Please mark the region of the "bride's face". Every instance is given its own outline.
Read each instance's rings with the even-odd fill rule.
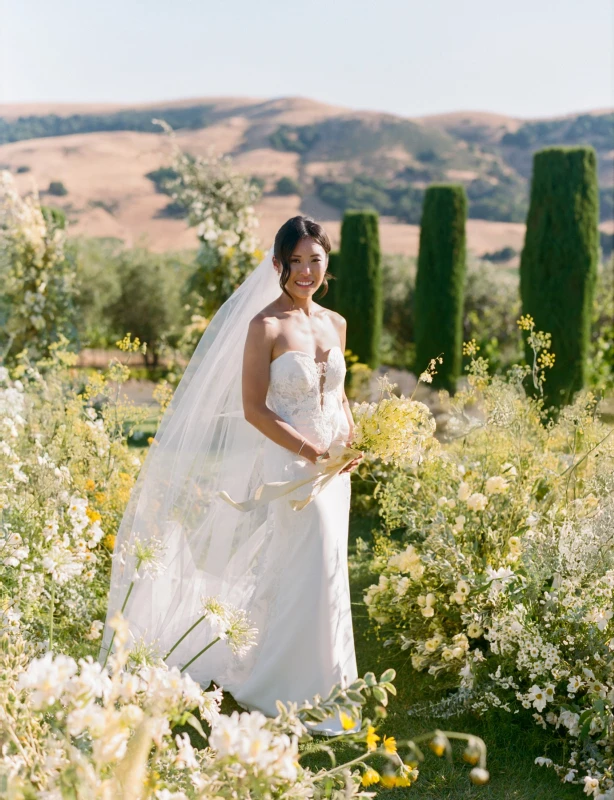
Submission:
[[[327,255],[323,247],[317,242],[310,238],[303,238],[298,243],[290,259],[290,274],[285,287],[291,295],[304,298],[313,295],[322,284],[325,276],[327,265]],[[275,258],[274,264],[281,275],[281,265]]]

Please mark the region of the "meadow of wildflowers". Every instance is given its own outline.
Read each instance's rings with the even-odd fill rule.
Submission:
[[[449,739],[464,739],[473,784],[487,781],[484,743],[476,737],[445,732],[429,733],[402,742],[378,732],[391,694],[395,693],[393,669],[378,678],[371,671],[347,687],[334,686],[329,695],[303,703],[278,704],[278,717],[269,720],[257,712],[221,713],[222,686],[205,691],[189,678],[189,666],[169,668],[153,644],[133,640],[120,612],[113,618],[114,648],[103,663],[97,662],[112,558],[135,557],[135,580],[148,580],[164,567],[162,542],[153,542],[127,553],[115,549],[115,536],[142,461],[142,452],[127,445],[137,427],[156,419],[169,402],[169,388],[162,383],[155,391],[157,410],[133,405],[121,392],[130,375],[130,359],[146,346],[129,335],[116,344],[125,357],[113,359],[106,371],[80,371],[61,321],[70,294],[66,260],[47,255],[62,243],[61,234],[45,219],[35,196],[23,201],[7,188],[2,201],[24,211],[20,217],[3,212],[0,239],[3,274],[12,276],[9,284],[13,330],[23,345],[0,366],[0,792],[16,800],[31,798],[159,798],[344,798],[373,796],[369,787],[408,787],[417,780],[424,741],[439,755],[450,749]],[[218,634],[204,646],[230,646],[239,656],[253,645],[253,630],[244,612],[203,597],[203,613]],[[347,732],[338,737],[351,754],[338,762],[330,748],[314,740],[308,725],[339,713]],[[329,767],[304,767],[303,756],[319,751],[331,757]],[[431,437],[426,411],[415,406],[406,407],[425,421],[426,429],[415,441]],[[32,295],[37,295],[38,314],[32,311]],[[19,275],[32,288],[19,287]],[[398,418],[388,431],[398,433]]]
[[[614,515],[612,498],[614,446],[611,428],[600,421],[597,400],[590,392],[581,394],[555,418],[549,418],[543,410],[540,388],[553,361],[548,336],[534,330],[531,318],[520,319],[535,355],[532,365],[512,368],[505,376],[492,376],[473,342],[464,348],[471,359],[467,386],[450,399],[442,395],[446,420],[443,446],[425,450],[420,464],[409,468],[388,468],[378,487],[377,498],[382,525],[369,558],[380,579],[364,593],[368,612],[389,647],[407,651],[416,670],[456,677],[457,690],[431,710],[435,715],[448,716],[469,708],[482,714],[494,709],[511,714],[530,714],[535,724],[554,732],[567,756],[558,760],[544,755],[537,762],[555,769],[564,781],[582,784],[586,794],[603,800],[614,797],[613,753],[614,641],[611,619],[614,615],[614,559],[611,545]]]

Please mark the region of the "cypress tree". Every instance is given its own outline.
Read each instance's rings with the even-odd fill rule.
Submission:
[[[585,380],[587,352],[589,342],[592,305],[599,255],[599,209],[596,155],[592,146],[546,148],[534,154],[531,192],[524,245],[520,266],[520,284],[523,313],[533,316],[536,329],[551,333],[552,339],[551,351],[555,354],[555,365],[546,371],[544,399],[547,406],[556,407],[571,401],[575,392],[582,388]],[[527,358],[532,364],[533,352],[527,347]]]
[[[326,308],[333,310],[337,310],[335,300],[336,284],[338,283],[339,263],[339,259],[340,255],[339,251],[331,251],[328,256],[328,265],[327,272],[334,277],[328,281],[328,291],[324,296],[315,298],[318,303]]]
[[[414,298],[415,340],[416,349],[415,366],[418,375],[425,369],[432,358],[442,355],[443,363],[438,366],[432,384],[454,393],[462,365],[462,328],[466,259],[466,238],[465,227],[467,212],[467,199],[463,185],[435,185],[428,187],[425,193],[421,222],[418,262]]]
[[[376,211],[367,210],[345,212],[342,225],[340,255],[338,262],[338,276],[334,297],[336,310],[347,319],[347,347],[358,357],[359,361],[374,369],[379,366],[379,356],[383,309],[382,294],[381,256],[379,240],[378,215]]]

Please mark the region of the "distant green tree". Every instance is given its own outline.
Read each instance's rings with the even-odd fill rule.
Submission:
[[[346,211],[342,222],[340,255],[338,265],[339,278],[335,290],[334,299],[336,310],[347,319],[347,347],[364,363],[374,369],[380,365],[380,341],[382,326],[382,284],[381,255],[379,239],[378,215],[375,210]]]
[[[275,190],[278,195],[301,195],[301,188],[298,182],[292,178],[285,176],[277,181]]]
[[[144,249],[122,250],[117,256],[117,267],[121,282],[117,296],[103,310],[118,338],[128,332],[147,343],[146,364],[154,367],[158,365],[160,347],[164,339],[179,337],[186,320],[180,297],[181,282],[164,255],[157,256]]]
[[[68,194],[68,191],[65,186],[63,182],[59,181],[51,181],[47,190],[47,193],[56,196],[64,196]]]
[[[550,147],[537,152],[534,157],[530,204],[520,267],[520,283],[523,313],[531,315],[537,329],[551,334],[555,364],[545,372],[544,399],[547,405],[556,407],[569,402],[585,382],[593,297],[599,256],[599,209],[596,153],[592,147]]]
[[[432,358],[443,355],[443,364],[438,365],[433,384],[454,393],[461,371],[462,359],[462,331],[464,292],[466,265],[466,235],[467,199],[463,185],[432,185],[426,190],[420,232],[418,264],[414,300],[416,351],[415,369],[419,374],[426,368]]]
[[[339,263],[340,255],[339,251],[330,251],[328,258],[328,262],[327,273],[332,276],[328,281],[328,292],[323,296],[316,296],[316,301],[323,306],[332,310],[337,310],[335,299],[337,288],[339,269]]]

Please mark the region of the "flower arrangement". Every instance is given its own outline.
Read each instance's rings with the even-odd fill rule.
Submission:
[[[528,397],[522,383],[528,377],[539,384],[553,359],[536,357],[531,368],[513,368],[506,377],[491,376],[474,348],[467,387],[447,402],[450,438],[438,453],[429,453],[417,467],[393,469],[377,494],[384,529],[376,538],[371,565],[380,573],[378,582],[367,589],[365,599],[370,616],[381,629],[387,645],[409,651],[414,669],[457,676],[458,692],[431,710],[442,715],[469,708],[482,713],[494,708],[511,713],[526,710],[540,726],[556,731],[570,742],[567,764],[542,757],[538,762],[555,768],[563,780],[583,785],[587,794],[602,799],[614,797],[614,769],[611,734],[614,723],[614,676],[612,665],[614,599],[613,558],[611,545],[614,440],[611,429],[599,420],[597,400],[590,392],[581,394],[553,420],[544,415],[539,390]],[[526,325],[538,347],[549,347],[548,338],[534,334],[529,320]],[[388,533],[404,530],[401,549]]]
[[[3,311],[3,324],[0,333],[0,354],[4,362],[14,363],[17,355],[25,350],[33,360],[48,356],[50,345],[69,333],[74,321],[73,301],[76,291],[76,272],[74,264],[65,251],[65,235],[62,226],[50,215],[44,215],[37,192],[23,198],[19,195],[10,171],[2,170],[0,176],[0,307]]]
[[[395,387],[386,376],[379,378],[380,400],[376,402],[355,404],[351,410],[355,423],[355,431],[353,447],[364,452],[372,459],[380,459],[383,463],[401,467],[416,465],[422,460],[427,449],[435,447],[437,443],[433,438],[435,430],[435,421],[429,409],[425,404],[403,396],[398,397],[393,394]]]
[[[258,249],[257,231],[258,223],[254,207],[261,194],[260,188],[248,177],[237,172],[228,156],[218,157],[210,151],[207,156],[194,156],[181,150],[177,144],[172,129],[163,120],[155,120],[171,138],[172,144],[171,166],[176,176],[165,184],[175,203],[185,208],[188,223],[196,228],[200,246],[197,259],[198,267],[189,281],[189,289],[195,293],[192,336],[194,346],[203,330],[203,324],[246,278],[265,254]]]
[[[418,763],[424,758],[418,744],[425,740],[437,754],[450,750],[450,738],[465,739],[473,783],[486,782],[484,742],[462,734],[435,732],[398,744],[393,737],[380,737],[370,719],[365,718],[357,732],[355,710],[372,697],[385,707],[395,673],[389,669],[379,680],[371,673],[346,688],[336,685],[327,698],[317,697],[303,705],[278,703],[278,716],[270,720],[258,711],[220,714],[221,689],[204,692],[187,674],[166,666],[144,649],[127,650],[128,625],[119,612],[111,622],[117,645],[106,669],[89,657],[78,660],[49,652],[41,657],[31,657],[29,642],[7,632],[0,638],[0,666],[4,678],[0,686],[0,727],[5,743],[0,760],[0,774],[11,797],[64,796],[69,789],[75,796],[127,799],[148,798],[186,800],[190,798],[249,798],[266,796],[303,797],[370,797],[363,788],[378,783],[385,787],[409,786],[418,779]],[[315,771],[301,765],[300,746],[313,742],[306,721],[321,721],[337,711],[347,732],[339,736],[360,754],[346,762]],[[382,756],[387,766],[380,773],[366,763],[375,756]],[[195,744],[187,731],[177,732],[179,726],[195,731],[203,745]],[[398,752],[407,749],[406,761]]]

